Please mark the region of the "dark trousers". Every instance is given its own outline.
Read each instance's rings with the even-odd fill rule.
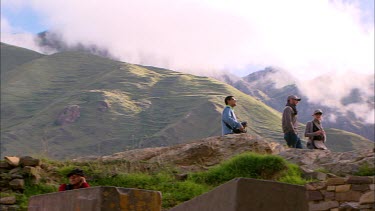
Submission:
[[[301,149],[303,148],[302,145],[301,141],[297,134],[291,133],[293,132],[289,132],[284,134],[284,138],[287,143],[288,146],[292,148],[297,148]]]

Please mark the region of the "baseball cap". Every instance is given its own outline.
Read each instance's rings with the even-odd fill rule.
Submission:
[[[314,111],[313,115],[318,114],[323,114],[323,111],[320,109],[318,109]]]
[[[295,95],[290,95],[289,97],[288,95],[287,101],[289,101],[291,99],[298,100],[296,101],[301,101],[301,98],[300,98]]]

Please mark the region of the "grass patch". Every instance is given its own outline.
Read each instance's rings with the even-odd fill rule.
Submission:
[[[142,168],[135,168],[139,170],[129,170],[130,163],[126,161],[106,161],[108,162],[94,161],[80,163],[68,161],[62,162],[46,160],[46,163],[55,167],[54,174],[57,183],[67,183],[66,174],[76,168],[80,168],[84,170],[91,187],[100,186],[111,186],[127,188],[133,188],[160,191],[162,194],[162,208],[168,209],[211,190],[220,185],[237,177],[271,180],[300,185],[304,184],[308,182],[301,177],[301,173],[298,166],[294,164],[290,164],[280,157],[273,155],[264,155],[253,153],[243,153],[232,158],[206,171],[202,172],[190,173],[186,181],[177,180],[175,176],[178,170],[168,167],[160,167],[157,169],[145,171],[141,171]],[[57,191],[58,185],[32,184],[26,180],[24,195],[17,195],[17,201],[22,208],[26,208],[29,197],[33,195],[43,194]],[[144,165],[148,165],[151,163],[136,163],[133,167],[140,167]]]
[[[313,181],[311,180],[307,180],[303,178],[302,177],[301,171],[298,165],[294,164],[287,164],[287,170],[282,173],[280,178],[277,179],[277,181],[285,183],[301,185],[303,185],[307,183]]]
[[[231,159],[216,166],[205,172],[192,173],[189,177],[189,179],[198,183],[203,183],[216,186],[224,183],[230,180],[235,178],[240,177],[259,179],[274,180],[278,178],[282,175],[282,180],[288,183],[297,184],[301,183],[303,180],[301,177],[301,175],[293,165],[289,164],[282,158],[278,156],[272,155],[263,155],[252,153],[246,153],[235,156]],[[294,180],[291,179],[293,176]]]
[[[162,202],[162,206],[165,208],[169,208],[175,206],[180,203],[195,197],[202,194],[210,189],[209,187],[203,184],[197,184],[191,181],[177,181],[171,174],[167,173],[158,173],[153,175],[142,173],[134,173],[130,174],[120,174],[112,177],[100,178],[90,183],[93,186],[113,186],[127,188],[134,188],[161,191],[163,199]]]

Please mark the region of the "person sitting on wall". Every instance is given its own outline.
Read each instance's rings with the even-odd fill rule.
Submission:
[[[69,179],[69,184],[64,184],[60,185],[59,190],[59,191],[74,190],[74,189],[87,188],[91,186],[86,182],[85,176],[83,170],[77,168],[77,169],[72,170],[71,172],[67,174],[67,176]]]

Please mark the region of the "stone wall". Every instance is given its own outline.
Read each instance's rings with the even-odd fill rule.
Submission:
[[[349,177],[342,178],[344,177],[330,178],[325,181],[309,183],[305,185],[307,190],[307,194],[309,209],[311,211],[329,210],[330,211],[352,211],[356,210],[361,211],[366,211],[375,210],[375,195],[374,197],[375,190],[374,177],[349,176]]]
[[[28,211],[102,211],[161,211],[161,193],[157,191],[153,191],[137,189],[112,187],[108,186],[104,186],[100,187],[93,187],[54,193],[32,196],[29,201]]]
[[[7,210],[18,210],[19,206],[15,204],[17,203],[15,195],[18,194],[22,194],[25,187],[25,179],[30,179],[34,183],[38,183],[40,179],[41,161],[28,156],[20,157],[15,157],[7,156],[2,160],[0,162],[0,190],[1,194],[0,201],[0,210],[6,211]]]

